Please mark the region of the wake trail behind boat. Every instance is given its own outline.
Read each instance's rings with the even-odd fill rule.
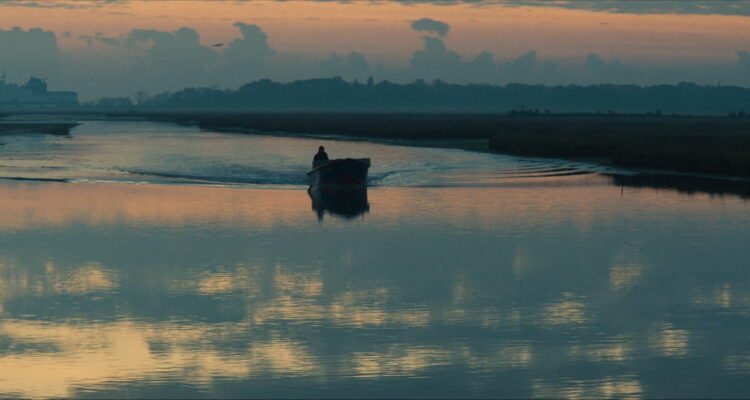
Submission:
[[[434,187],[489,187],[506,185],[509,181],[564,179],[596,172],[612,172],[605,168],[559,160],[545,160],[431,147],[400,146],[381,143],[246,134],[240,135],[198,130],[194,127],[137,121],[85,121],[73,130],[68,138],[51,137],[15,138],[3,147],[4,163],[0,167],[0,174],[12,179],[46,180],[64,182],[120,182],[124,183],[222,185],[306,186],[313,155],[319,145],[324,145],[332,158],[370,158],[372,162],[369,173],[369,186]]]

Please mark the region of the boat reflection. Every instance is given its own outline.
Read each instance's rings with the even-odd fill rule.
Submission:
[[[352,219],[363,215],[369,211],[370,207],[367,196],[367,187],[359,186],[348,187],[341,185],[336,186],[314,185],[308,189],[308,193],[312,201],[312,208],[317,214],[319,220],[322,220],[326,212],[347,219]]]

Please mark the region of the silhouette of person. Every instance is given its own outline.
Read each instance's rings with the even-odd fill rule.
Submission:
[[[317,153],[316,153],[314,157],[314,161],[327,160],[329,160],[328,156],[323,146],[320,146]]]

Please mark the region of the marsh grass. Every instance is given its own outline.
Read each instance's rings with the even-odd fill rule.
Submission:
[[[490,139],[490,148],[495,151],[532,156],[596,159],[620,166],[666,169],[696,173],[750,176],[750,121],[730,118],[667,117],[613,118],[572,118],[529,121],[504,124]]]

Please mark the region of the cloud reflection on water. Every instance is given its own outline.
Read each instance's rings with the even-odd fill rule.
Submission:
[[[158,226],[176,226],[207,223],[228,227],[288,225],[293,226],[311,222],[310,201],[305,195],[290,195],[284,190],[269,190],[188,186],[46,183],[9,183],[0,185],[0,230],[28,229],[35,227],[58,226],[79,222],[92,225],[143,224]],[[492,229],[502,223],[571,223],[585,231],[592,224],[619,217],[625,213],[637,212],[639,217],[648,215],[663,219],[676,212],[687,212],[702,201],[742,208],[735,198],[715,198],[709,195],[696,194],[689,196],[674,193],[643,189],[630,189],[623,195],[620,188],[608,185],[605,177],[588,176],[571,185],[570,179],[558,186],[513,186],[494,188],[453,188],[446,190],[403,188],[370,188],[369,193],[374,212],[366,216],[380,223],[398,224],[404,217],[414,220],[429,216],[430,221],[456,226],[471,221],[473,228]],[[438,209],[441,215],[433,214]]]
[[[369,192],[373,211],[363,220],[318,222],[305,191],[190,187],[44,183],[0,185],[0,367],[0,394],[30,397],[119,396],[118,388],[141,389],[144,397],[165,396],[183,386],[204,397],[269,396],[298,391],[326,396],[362,393],[378,397],[397,392],[407,397],[415,386],[436,396],[487,395],[518,397],[657,397],[676,392],[655,371],[667,371],[666,366],[732,387],[747,370],[747,347],[739,336],[726,335],[725,325],[740,333],[750,331],[748,282],[739,275],[747,210],[743,202],[638,189],[621,199],[619,188],[599,185],[465,189],[376,189]]]

